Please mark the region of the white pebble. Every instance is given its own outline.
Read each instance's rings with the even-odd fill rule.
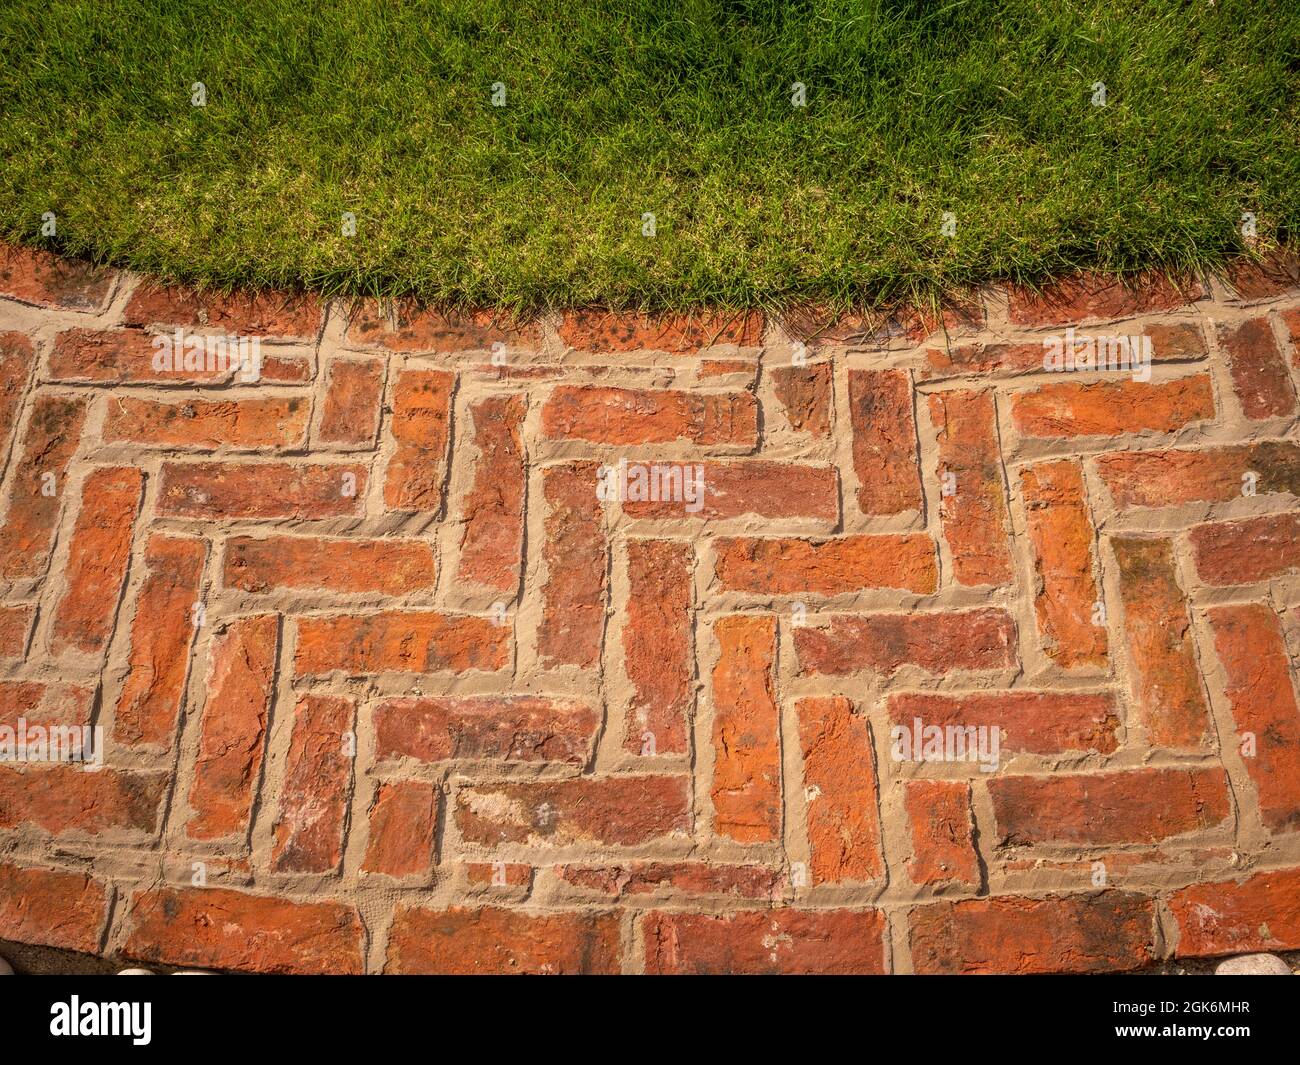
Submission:
[[[1289,965],[1278,956],[1268,953],[1256,953],[1227,959],[1219,963],[1215,970],[1215,975],[1292,975]]]

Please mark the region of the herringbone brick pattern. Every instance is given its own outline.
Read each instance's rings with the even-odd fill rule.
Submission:
[[[591,311],[528,322],[296,297],[203,296],[12,249],[0,255],[0,320],[0,727],[99,726],[101,765],[18,759],[0,765],[0,938],[167,964],[292,972],[1090,972],[1251,950],[1300,949],[1300,440],[1300,277],[1286,258],[1221,279],[1150,279],[1130,289],[1083,277],[1047,292],[987,291],[946,315],[653,318]],[[1105,352],[1116,336],[1149,367],[1046,369],[1045,353]],[[190,339],[236,337],[260,344],[257,375],[217,363]]]

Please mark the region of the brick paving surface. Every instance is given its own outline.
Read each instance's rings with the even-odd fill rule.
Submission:
[[[1150,278],[1130,289],[1085,276],[1046,291],[990,290],[944,315],[655,317],[587,311],[531,321],[274,295],[207,296],[16,249],[0,249],[0,741],[98,727],[97,766],[25,757],[0,764],[0,939],[170,965],[289,972],[1097,972],[1246,951],[1300,949],[1300,437],[1300,277],[1285,258],[1218,279]],[[1047,371],[1043,357],[1116,336],[1150,339],[1150,369]],[[191,338],[257,338],[257,378],[206,357]]]

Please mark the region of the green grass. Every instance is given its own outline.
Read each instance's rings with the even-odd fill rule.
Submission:
[[[302,285],[331,294],[417,295],[428,300],[532,307],[596,302],[679,308],[708,304],[742,306],[923,296],[997,278],[1033,280],[1074,268],[1208,267],[1241,252],[1240,215],[1254,212],[1263,245],[1292,239],[1300,219],[1300,9],[1294,0],[1004,0],[808,0],[784,4],[762,0],[443,0],[425,5],[374,0],[84,0],[8,0],[0,26],[0,236],[211,285]],[[56,238],[41,240],[43,212],[57,213]],[[807,85],[807,108],[790,106],[794,81]],[[206,83],[207,107],[191,106],[192,82]],[[492,83],[505,83],[506,107],[491,106]],[[657,235],[642,236],[643,211],[657,215]],[[344,211],[357,216],[356,236],[340,234]],[[1106,83],[1107,106],[1091,105],[1095,81]],[[940,234],[943,212],[956,215],[956,236]]]

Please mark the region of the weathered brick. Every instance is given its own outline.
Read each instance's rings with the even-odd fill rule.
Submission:
[[[1204,286],[1193,277],[1173,277],[1155,274],[1123,279],[1097,273],[1083,273],[1047,285],[1036,291],[1024,286],[1010,286],[1008,290],[1009,316],[1014,324],[1027,326],[1076,325],[1086,320],[1121,318],[1177,309],[1205,296]]]
[[[1148,843],[1220,826],[1232,815],[1226,775],[1221,767],[1197,769],[1159,768],[1092,774],[996,777],[987,781],[1002,846],[1047,843],[1092,844]]]
[[[20,658],[24,655],[35,615],[35,608],[30,605],[15,605],[11,606],[0,606],[0,658]]]
[[[615,313],[596,309],[578,309],[566,313],[559,327],[559,337],[570,348],[597,353],[616,353],[639,350],[650,350],[684,354],[717,345],[757,346],[762,342],[763,318],[758,313],[706,313],[694,316],[641,314],[624,312]]]
[[[622,641],[624,667],[633,688],[626,714],[625,750],[646,754],[679,754],[689,751],[688,726],[694,699],[693,612],[692,578],[693,556],[691,545],[680,541],[631,539],[627,541],[628,589]]]
[[[150,537],[144,554],[148,573],[138,593],[131,631],[129,670],[116,705],[113,738],[124,746],[155,745],[171,749],[183,696],[196,618],[192,610],[198,602],[206,549],[201,540],[155,534]]]
[[[872,588],[896,588],[925,594],[937,590],[937,568],[933,541],[925,534],[873,536],[857,535],[825,540],[789,538],[720,538],[716,543],[715,576],[724,589],[767,595],[801,594],[830,596]]]
[[[468,975],[507,974],[555,975],[616,974],[620,966],[619,922],[615,914],[561,913],[532,914],[495,907],[472,909],[456,907],[438,911],[403,906],[398,909],[389,936],[385,972],[404,974]]]
[[[972,819],[970,785],[964,781],[932,780],[914,780],[906,782],[904,801],[910,827],[911,855],[908,861],[909,875],[915,883],[925,885],[955,883],[977,889],[982,880],[979,856],[974,843],[974,827]]]
[[[160,806],[169,780],[166,772],[141,772],[104,767],[87,770],[71,763],[32,766],[24,770],[0,765],[0,829],[12,829],[28,823],[56,836],[72,832],[97,835],[109,832],[155,835],[161,824]]]
[[[1260,872],[1239,881],[1225,881],[1191,885],[1172,894],[1168,904],[1177,924],[1179,936],[1174,955],[1181,957],[1211,957],[1216,955],[1300,949],[1300,867]]]
[[[1284,248],[1276,248],[1257,259],[1241,258],[1229,264],[1225,272],[1229,283],[1241,299],[1249,301],[1271,299],[1300,287],[1300,260],[1292,250]]]
[[[1154,901],[1147,897],[1116,891],[1104,891],[1088,895],[1027,898],[1014,896],[933,903],[910,911],[910,945],[914,971],[923,974],[1033,974],[1122,971],[1140,968],[1156,961]]]
[[[30,380],[32,366],[35,360],[34,346],[24,334],[16,332],[2,332],[0,336],[0,450],[6,449],[17,422],[22,399]]]
[[[501,862],[472,862],[465,865],[467,882],[473,885],[482,885],[497,889],[530,889],[535,875],[533,866],[525,863]]]
[[[601,714],[589,704],[572,699],[526,695],[510,696],[489,695],[456,697],[405,697],[385,700],[374,709],[377,759],[410,757],[426,762],[466,759],[502,760],[512,762],[561,762],[585,766],[591,758]]]
[[[114,272],[83,261],[56,256],[47,251],[6,244],[0,247],[0,294],[34,305],[65,310],[89,312],[102,310],[116,277]]]
[[[436,561],[432,545],[424,540],[327,538],[294,536],[246,537],[233,537],[227,542],[223,567],[223,582],[226,586],[263,594],[282,589],[314,590],[342,594],[380,593],[396,596],[423,589],[433,589],[436,576]]]
[[[129,957],[147,962],[208,968],[298,974],[359,974],[363,968],[363,928],[355,907],[334,902],[299,902],[210,887],[197,889],[162,887],[137,892],[130,900],[127,918],[129,932],[123,951]]]
[[[1250,583],[1272,579],[1300,569],[1300,513],[1289,513],[1196,526],[1191,530],[1190,540],[1198,576],[1208,584],[1219,586]]]
[[[503,669],[510,663],[510,628],[482,617],[420,611],[390,611],[378,613],[299,617],[295,672],[299,675],[325,674],[337,670],[356,675],[393,671],[418,673],[457,672],[476,669],[490,671]]]
[[[160,401],[127,397],[117,397],[107,404],[103,435],[106,443],[126,442],[138,445],[163,448],[224,449],[288,448],[301,446],[305,438],[309,405],[304,398]]]
[[[1167,539],[1117,538],[1112,540],[1120,575],[1120,587],[1124,605],[1124,623],[1137,716],[1146,729],[1149,742],[1155,746],[1198,749],[1206,743],[1210,729],[1209,711],[1199,674],[1186,602],[1177,580],[1171,542]]]
[[[17,730],[20,719],[48,726],[85,727],[91,723],[95,690],[92,686],[70,683],[13,679],[0,681],[0,724]],[[66,735],[71,739],[69,734],[59,733],[60,741]]]
[[[65,573],[66,590],[55,611],[50,640],[52,654],[58,655],[70,647],[86,654],[102,652],[109,642],[129,561],[133,525],[140,502],[144,478],[139,469],[132,467],[100,467],[88,474],[82,486],[82,504],[75,526]]]
[[[911,383],[908,373],[902,370],[851,370],[848,376],[850,417],[854,468],[858,483],[857,499],[859,508],[865,515],[889,515],[922,509],[923,501]]]
[[[462,526],[457,576],[459,582],[484,585],[512,596],[519,589],[527,473],[522,432],[527,406],[525,396],[491,396],[474,404],[470,410],[477,453],[473,483],[462,504]]]
[[[712,797],[715,833],[743,843],[773,842],[780,838],[782,818],[779,713],[775,695],[776,619],[769,616],[734,615],[716,620],[713,627],[720,653],[712,675],[712,739],[714,754]]]
[[[797,704],[807,807],[807,828],[811,854],[810,870],[812,884],[875,880],[884,875],[876,776],[870,729],[865,717],[855,715],[849,699],[840,696],[801,699]]]
[[[589,669],[599,663],[604,633],[606,589],[609,551],[600,501],[596,493],[597,473],[595,463],[578,463],[548,467],[543,474],[543,492],[547,509],[543,554],[547,576],[542,588],[543,612],[537,648],[545,666],[571,665]]]
[[[1008,540],[1008,519],[1005,487],[997,436],[996,417],[992,391],[937,392],[929,397],[929,408],[938,443],[938,478],[945,485],[940,504],[943,533],[952,553],[954,579],[962,585],[1003,585],[1014,577]]]
[[[369,874],[381,874],[397,879],[409,877],[427,877],[431,871],[434,855],[438,797],[432,785],[421,781],[397,781],[380,784],[369,811],[369,835],[362,870]]]
[[[191,360],[188,369],[184,362],[178,365],[155,364],[155,356],[165,354],[161,339],[151,334],[132,329],[114,329],[104,330],[77,328],[60,332],[55,338],[49,357],[49,375],[53,380],[90,382],[101,384],[151,384],[190,385],[213,384],[230,379],[235,372],[228,366],[204,358]]]
[[[127,304],[124,319],[128,326],[183,326],[225,331],[229,333],[310,340],[318,334],[322,320],[322,306],[316,296],[272,293],[202,291],[184,286],[158,286],[146,282],[137,287]]]
[[[0,939],[89,953],[97,951],[107,915],[109,892],[104,883],[85,874],[6,864],[0,864]]]
[[[1105,381],[1086,383],[1071,381],[1042,385],[1036,389],[1015,394],[1010,402],[1013,421],[1021,436],[1045,438],[1088,436],[1114,436],[1129,433],[1153,432],[1166,433],[1215,417],[1215,405],[1209,376],[1202,374],[1165,382]]]
[[[779,909],[748,911],[720,915],[650,912],[642,922],[645,945],[645,969],[648,974],[738,975],[742,974],[835,975],[876,974],[884,973],[884,914],[874,910],[813,910]]]
[[[409,301],[385,301],[366,300],[353,310],[347,328],[347,338],[352,342],[402,352],[454,352],[491,349],[495,343],[515,347],[536,348],[540,342],[536,326],[512,319],[508,314],[483,310],[467,312],[442,312],[420,307]]]
[[[1286,365],[1273,334],[1269,320],[1265,316],[1234,325],[1219,323],[1217,327],[1218,341],[1226,354],[1235,393],[1247,418],[1255,420],[1288,415],[1295,410],[1296,396]]]
[[[991,608],[971,611],[917,614],[834,615],[825,629],[802,625],[794,630],[795,650],[802,673],[839,675],[868,671],[890,674],[909,664],[939,675],[954,670],[985,670],[1006,668],[1017,664],[1015,625],[1011,617],[1003,610]]]
[[[805,518],[832,526],[839,519],[839,489],[838,474],[835,468],[792,464],[759,460],[741,460],[732,462],[708,461],[702,463],[702,492],[696,504],[681,500],[629,501],[623,503],[623,511],[631,518],[721,520],[750,515],[768,519]]]
[[[771,370],[774,394],[783,407],[790,425],[796,432],[805,433],[817,439],[830,437],[832,426],[833,387],[833,366],[829,360],[806,364],[777,367]]]
[[[709,863],[698,861],[674,862],[638,861],[625,864],[592,866],[564,865],[555,867],[556,874],[567,883],[576,887],[598,892],[613,902],[645,895],[682,896],[724,896],[730,898],[775,901],[779,899],[785,876],[779,869],[762,865]]]
[[[524,844],[536,847],[560,847],[583,843],[631,846],[670,836],[685,836],[691,829],[689,777],[679,776],[613,776],[461,786],[456,795],[455,822],[465,842],[491,847],[503,844]]]
[[[757,444],[758,403],[749,392],[703,393],[682,390],[603,387],[591,385],[557,385],[542,408],[542,431],[550,440],[578,440],[611,445],[661,444],[682,441],[698,445],[724,445],[749,451]]]
[[[283,872],[337,872],[341,860],[352,767],[349,743],[355,749],[355,737],[351,735],[355,717],[355,705],[349,697],[303,695],[296,706],[277,820],[273,826],[272,869]]]
[[[379,425],[385,363],[380,359],[352,359],[336,358],[330,361],[327,373],[325,401],[318,432],[319,440],[326,443],[360,445],[373,444]]]
[[[313,520],[360,513],[363,507],[367,476],[364,464],[309,464],[233,462],[164,462],[161,468],[157,510],[163,516],[216,520],[229,518]]]
[[[261,765],[272,700],[279,625],[277,616],[268,614],[236,619],[214,639],[204,689],[206,696],[189,804],[194,813],[185,827],[188,838],[205,840],[247,834]]]
[[[1045,463],[1023,470],[1021,476],[1029,536],[1033,545],[1036,579],[1035,608],[1039,631],[1047,656],[1064,669],[1105,665],[1107,654],[1106,627],[1094,622],[1095,605],[1101,600],[1095,575],[1094,541],[1095,534],[1088,508],[1080,466],[1074,461]]]
[[[1226,695],[1233,715],[1239,752],[1257,792],[1262,821],[1273,832],[1300,829],[1300,712],[1290,672],[1290,661],[1277,615],[1272,609],[1259,603],[1215,607],[1208,612],[1217,654],[1226,672]],[[1249,747],[1244,746],[1247,736],[1251,741]]]
[[[1015,690],[1011,691],[952,694],[900,692],[888,697],[889,715],[895,726],[913,730],[916,718],[926,726],[1000,729],[999,751],[1009,753],[1057,754],[1094,751],[1108,755],[1116,749],[1119,720],[1114,697],[1108,693],[1059,692]]]
[[[455,381],[454,374],[430,370],[407,370],[399,373],[394,391],[391,431],[398,445],[388,463],[384,489],[385,503],[391,509],[427,513],[439,513],[443,505],[450,434],[451,402]]]
[[[1181,449],[1135,452],[1116,452],[1097,457],[1097,469],[1118,507],[1162,507],[1194,502],[1227,502],[1252,494],[1263,495],[1283,493],[1300,497],[1300,444],[1280,440],[1194,450]]]
[[[0,578],[11,580],[41,576],[46,569],[67,486],[67,468],[78,445],[86,413],[86,403],[83,399],[41,395],[34,401],[20,449],[15,458],[7,512],[0,530]]]

